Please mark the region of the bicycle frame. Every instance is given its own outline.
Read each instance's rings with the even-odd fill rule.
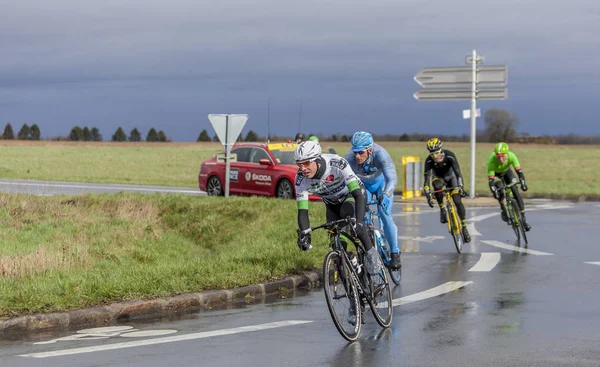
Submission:
[[[365,216],[365,224],[369,229],[373,231],[373,236],[374,244],[377,246],[379,254],[385,266],[389,266],[391,263],[391,257],[387,253],[383,247],[382,242],[386,240],[386,238],[383,229],[384,225],[379,213],[374,211],[370,209],[370,206],[375,205],[379,211],[379,204],[378,200],[373,200],[367,203],[368,215]],[[375,237],[375,233],[376,229],[381,237],[381,241],[377,241]],[[378,227],[375,227],[375,222],[373,217],[377,217],[377,221]]]
[[[452,198],[452,192],[460,188],[458,187],[452,187],[448,188],[443,188],[439,190],[435,190],[434,193],[440,193],[440,192],[444,194],[444,208],[446,209],[447,223],[449,233],[452,235],[457,252],[460,254],[462,250],[463,241],[462,234],[462,227],[461,223],[459,219],[458,213]]]
[[[366,285],[366,270],[364,270],[364,257],[366,252],[361,242],[353,235],[341,229],[349,224],[350,219],[347,218],[334,221],[310,228],[304,231],[305,235],[317,229],[323,228],[327,229],[330,234],[332,239],[330,244],[331,250],[337,252],[351,271],[351,275],[354,279],[356,281],[357,289],[361,298],[361,302],[372,300],[372,296],[365,290],[369,288]],[[342,237],[351,241],[356,248],[357,253],[356,255],[358,263],[363,269],[359,275],[356,268],[351,263],[346,247],[341,243],[343,242]]]

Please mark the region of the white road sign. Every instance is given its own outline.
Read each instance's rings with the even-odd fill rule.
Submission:
[[[414,80],[421,86],[425,88],[451,87],[470,87],[473,80],[473,71],[471,66],[458,66],[456,67],[426,67],[414,76]],[[476,79],[478,87],[502,87],[506,85],[507,81],[507,65],[499,65],[497,66],[479,66],[476,70]]]
[[[248,119],[248,114],[209,114],[208,117],[219,139],[226,149],[229,151],[231,146],[234,144]]]

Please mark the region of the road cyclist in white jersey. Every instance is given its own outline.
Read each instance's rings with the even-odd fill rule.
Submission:
[[[366,188],[367,202],[371,201],[373,196],[376,196],[379,202],[378,209],[378,213],[383,222],[383,229],[391,251],[391,265],[392,269],[399,269],[401,266],[400,251],[398,243],[398,228],[392,217],[393,194],[398,181],[394,162],[386,150],[379,145],[374,143],[372,134],[364,131],[359,131],[354,134],[351,140],[352,150],[346,154],[345,158],[349,163],[351,168],[359,178]]]
[[[357,237],[366,249],[365,268],[370,275],[377,275],[381,269],[378,259],[379,255],[369,237],[368,232],[364,225],[363,219],[366,206],[366,200],[364,194],[364,189],[361,182],[354,173],[345,159],[335,154],[323,154],[319,142],[314,140],[308,140],[299,144],[295,152],[295,159],[299,168],[296,177],[295,184],[298,213],[298,238],[297,242],[300,250],[305,251],[312,249],[310,233],[302,235],[302,231],[310,228],[308,209],[308,202],[309,194],[321,197],[326,207],[326,218],[328,222],[349,217],[355,218]]]

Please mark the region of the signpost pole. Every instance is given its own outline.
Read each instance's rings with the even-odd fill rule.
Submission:
[[[474,199],[476,194],[475,187],[476,149],[476,105],[477,75],[477,55],[476,50],[473,50],[472,59],[472,74],[471,97],[471,142],[471,160],[470,162],[471,166],[470,189],[470,198]]]
[[[229,116],[230,115],[226,115],[225,118],[225,160],[226,164],[225,179],[225,189],[224,196],[227,197],[229,196],[230,180],[230,145],[228,141]]]

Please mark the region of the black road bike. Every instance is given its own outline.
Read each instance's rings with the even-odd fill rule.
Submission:
[[[321,228],[329,230],[331,242],[330,246],[331,250],[326,254],[323,266],[323,274],[324,290],[329,311],[335,325],[340,334],[349,342],[358,339],[364,319],[363,311],[368,305],[378,323],[383,327],[387,327],[391,324],[393,309],[391,289],[388,281],[386,268],[381,265],[381,271],[376,275],[370,276],[363,266],[366,253],[363,245],[357,238],[352,226],[355,220],[349,217],[309,228],[302,233],[307,234]],[[348,244],[353,244],[356,250],[356,255],[348,249]],[[347,231],[345,227],[351,228]]]

